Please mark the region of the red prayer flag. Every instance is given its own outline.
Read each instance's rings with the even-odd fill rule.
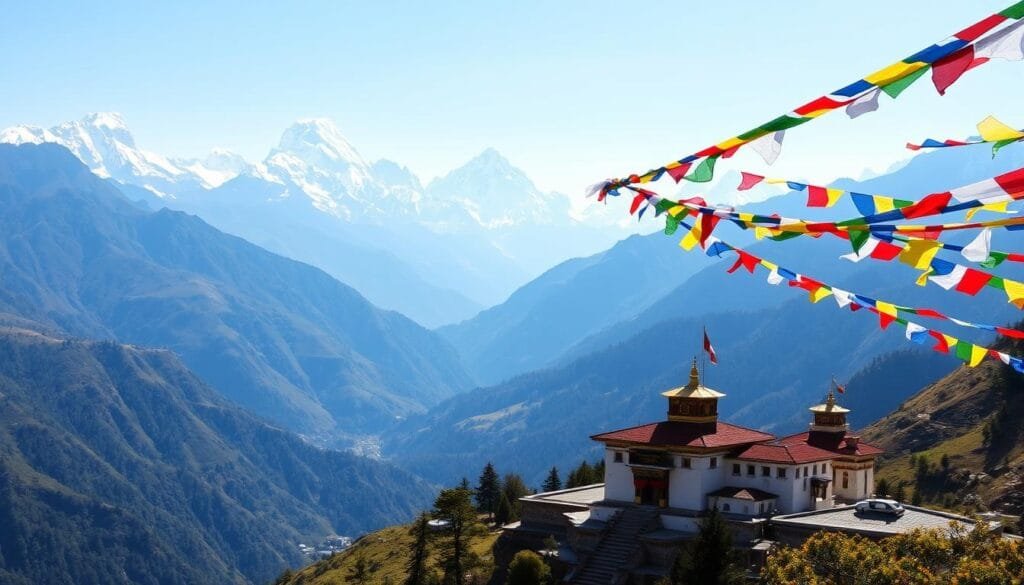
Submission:
[[[807,207],[827,207],[829,201],[826,188],[818,186],[808,185]]]
[[[944,95],[947,89],[954,83],[974,64],[974,45],[969,45],[935,62],[932,68],[932,77],[934,85],[940,95]]]
[[[967,268],[965,273],[959,284],[956,286],[956,290],[972,296],[977,294],[991,279],[993,275],[970,268]]]
[[[880,241],[871,253],[869,257],[886,261],[890,261],[896,258],[902,252],[903,248],[884,241]]]
[[[708,355],[711,363],[717,365],[717,356],[705,329],[704,334],[704,341],[703,339],[704,350]]]
[[[841,385],[837,383],[836,382],[835,386],[838,393],[843,394],[845,393],[845,385]]]
[[[737,188],[738,191],[743,191],[748,190],[755,186],[764,180],[766,177],[746,172],[741,172],[742,177],[740,185]]]
[[[677,183],[683,180],[683,179],[688,172],[692,164],[693,163],[685,163],[681,165],[673,168],[666,169],[666,171],[673,179]]]
[[[928,216],[936,214],[947,206],[952,198],[952,194],[948,192],[943,193],[934,193],[929,195],[912,205],[902,209],[903,216],[907,219]]]

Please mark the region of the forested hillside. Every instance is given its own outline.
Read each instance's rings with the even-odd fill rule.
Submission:
[[[233,406],[189,372],[170,351],[144,349],[112,343],[60,339],[21,329],[0,329],[0,513],[0,582],[13,584],[204,583],[266,582],[286,567],[303,563],[297,544],[335,533],[356,535],[373,528],[406,520],[428,504],[432,491],[425,483],[388,465],[343,453],[317,449]]]

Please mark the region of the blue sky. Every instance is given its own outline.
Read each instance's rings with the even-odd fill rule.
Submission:
[[[331,117],[366,158],[393,158],[428,179],[459,165],[490,145],[498,149],[543,187],[578,195],[585,185],[608,176],[646,170],[736,134],[926,46],[1003,7],[1011,1],[711,2],[590,2],[247,2],[243,3],[29,2],[7,4],[0,28],[2,102],[0,127],[23,123],[48,126],[94,111],[121,111],[143,148],[174,156],[198,156],[212,147],[228,147],[253,160],[262,159],[291,121],[304,117]],[[969,73],[942,98],[924,78],[894,103],[885,97],[879,111],[852,121],[839,112],[788,133],[783,155],[770,173],[820,180],[881,168],[908,155],[902,145],[909,139],[968,135],[977,121],[990,113],[1023,127],[1024,63],[994,62]],[[754,154],[733,159],[730,168],[766,170]]]

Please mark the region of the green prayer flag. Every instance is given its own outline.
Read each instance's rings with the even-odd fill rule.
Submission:
[[[965,361],[970,361],[972,357],[972,344],[958,339],[955,349],[955,355],[959,358]]]
[[[1003,147],[1018,141],[1020,139],[1014,138],[1015,139],[1010,139],[998,141],[993,144],[993,159],[998,152]]]
[[[996,268],[998,266],[1007,259],[1008,255],[1007,253],[992,251],[987,259],[981,263],[981,266],[990,269]]]
[[[849,232],[851,245],[852,245],[854,252],[859,252],[870,237],[870,233],[866,231],[853,230]]]
[[[880,87],[882,90],[893,99],[897,98],[905,89],[911,85],[927,72],[930,67],[924,67],[902,78]]]
[[[1010,19],[1018,20],[1024,17],[1024,1],[1021,1],[998,13],[1000,15]]]
[[[680,224],[679,218],[671,215],[666,215],[666,225],[664,231],[665,235],[673,235],[677,230]]]
[[[692,173],[684,177],[687,181],[699,183],[703,183],[711,181],[713,179],[715,163],[718,157],[716,155],[702,160]]]

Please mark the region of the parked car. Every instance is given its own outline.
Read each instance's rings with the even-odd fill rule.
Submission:
[[[873,512],[897,516],[902,516],[905,510],[899,502],[889,499],[869,499],[858,502],[855,506],[855,510],[860,513]]]

